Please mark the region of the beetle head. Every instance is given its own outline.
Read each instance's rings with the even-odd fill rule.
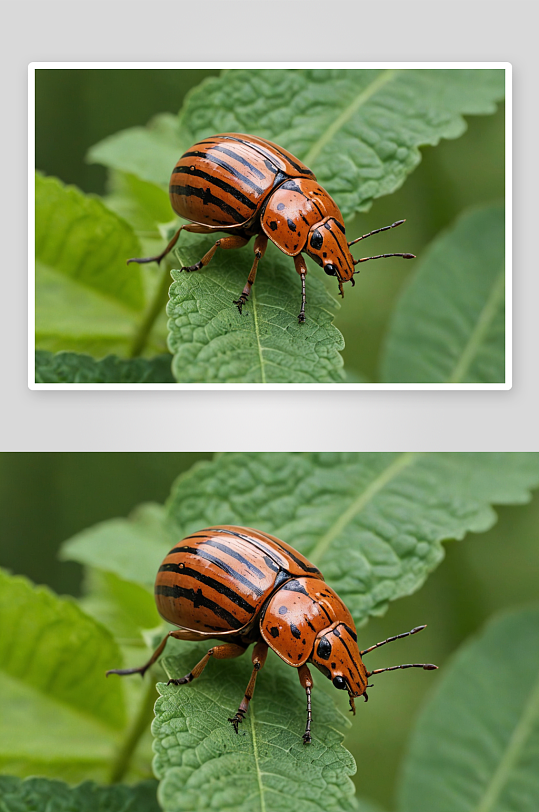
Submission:
[[[306,253],[329,275],[337,277],[342,295],[342,283],[351,280],[353,284],[354,261],[349,249],[345,234],[344,225],[334,218],[329,218],[311,228],[305,249]]]
[[[367,687],[367,673],[358,648],[356,635],[353,630],[343,623],[339,623],[329,629],[325,630],[318,635],[315,642],[311,659],[312,663],[326,676],[331,680],[336,688],[348,691],[352,710],[354,710],[353,699],[364,694]]]

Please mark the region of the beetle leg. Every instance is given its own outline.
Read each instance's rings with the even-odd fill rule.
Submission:
[[[305,745],[311,743],[311,728],[312,718],[311,695],[311,690],[313,685],[313,681],[308,666],[305,664],[298,668],[298,674],[300,683],[306,692],[307,698],[307,721],[305,731],[303,735],[303,741]]]
[[[245,246],[250,239],[238,236],[231,236],[219,239],[202,258],[200,261],[191,266],[184,266],[179,270],[189,272],[196,271],[208,265],[216,251],[219,247],[225,250],[239,248]]]
[[[294,261],[296,270],[300,275],[302,284],[302,301],[301,308],[298,318],[298,323],[305,323],[305,317],[306,291],[305,279],[307,272],[307,268],[305,260],[301,253],[294,257]]]
[[[162,253],[156,256],[145,258],[132,258],[127,260],[127,264],[134,262],[141,264],[155,262],[159,265],[162,259],[170,252],[177,242],[181,232],[183,230],[196,233],[212,233],[215,229],[197,224],[187,224],[181,226],[172,238]]]
[[[249,276],[245,286],[238,300],[234,300],[233,304],[236,304],[241,315],[243,305],[246,303],[252,287],[255,281],[258,264],[261,258],[263,257],[267,247],[268,237],[263,233],[257,235],[254,245],[254,252],[255,256]]]
[[[258,672],[264,664],[267,656],[268,646],[264,641],[259,641],[254,647],[252,654],[253,669],[250,680],[241,703],[234,717],[228,719],[232,724],[236,733],[238,733],[238,726],[243,720],[247,712],[250,701],[254,692],[255,683]]]
[[[200,676],[212,656],[216,659],[223,659],[234,658],[242,655],[246,649],[242,646],[234,644],[224,644],[212,647],[207,653],[194,667],[188,674],[181,678],[175,679],[169,679],[167,684],[180,685],[188,683]]]
[[[143,676],[150,666],[154,664],[163,651],[169,638],[172,637],[178,639],[198,641],[204,638],[195,632],[180,629],[169,632],[163,639],[152,655],[148,662],[142,666],[128,669],[116,669],[106,671],[106,677],[110,674],[117,674],[122,676],[139,673]]]

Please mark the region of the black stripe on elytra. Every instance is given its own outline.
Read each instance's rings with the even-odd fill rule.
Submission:
[[[273,542],[282,550],[284,557],[289,556],[302,569],[307,572],[311,572],[320,573],[319,569],[313,566],[306,566],[305,563],[292,552],[277,542]]]
[[[211,204],[230,216],[233,220],[239,224],[245,222],[245,216],[219,198],[211,194],[209,188],[205,189],[188,186],[170,185],[169,190],[171,194],[175,194],[187,197],[194,196],[202,199],[204,204]]]
[[[194,569],[173,562],[164,564],[159,568],[159,572],[174,572],[186,577],[190,577],[200,582],[213,589],[227,598],[241,608],[248,612],[253,613],[256,609],[241,596],[237,594],[234,590],[213,578]]]
[[[256,209],[257,204],[252,202],[249,198],[244,195],[239,189],[235,188],[223,180],[195,167],[177,166],[173,174],[184,174],[199,177],[222,189],[228,194],[236,199],[241,203],[252,210]]]
[[[221,152],[236,160],[250,170],[254,174],[258,176],[262,181],[266,176],[257,168],[250,163],[247,159],[231,150],[226,148],[216,141],[208,140],[204,140],[198,143],[201,144],[211,144],[211,149],[217,151]]]
[[[233,629],[237,629],[241,628],[242,624],[236,617],[211,600],[204,596],[201,589],[196,590],[181,587],[177,585],[170,586],[166,585],[156,585],[155,590],[155,595],[161,595],[165,597],[171,597],[176,599],[183,598],[193,603],[194,609],[203,606],[208,609],[215,615],[223,620]]]
[[[261,579],[265,577],[263,572],[246,558],[236,551],[231,549],[225,545],[213,539],[207,539],[204,543],[203,541],[204,546],[211,546],[220,550],[241,563],[254,573],[257,577]]]
[[[259,598],[265,590],[263,590],[231,567],[227,563],[199,547],[194,548],[183,546],[176,552],[186,552],[209,561],[237,581],[242,584],[255,594]]]
[[[276,569],[281,568],[281,562],[276,556],[275,551],[263,544],[253,537],[227,529],[214,528],[218,532],[235,536],[247,542],[262,552],[267,554],[271,560],[273,560],[277,566]],[[267,561],[265,562],[270,566]]]
[[[266,190],[262,188],[248,178],[228,163],[222,160],[217,156],[211,154],[211,152],[187,152],[181,158],[194,157],[201,157],[219,166],[232,174],[236,178],[250,187],[258,194],[262,195]]]
[[[344,627],[355,642],[357,642],[357,635],[350,627],[345,624],[343,624]]]
[[[233,140],[241,141],[241,143],[247,144],[253,148],[258,150],[271,159],[274,159],[271,150],[275,151],[281,158],[285,162],[289,163],[301,174],[313,175],[312,171],[306,167],[298,164],[295,159],[284,153],[281,148],[276,145],[266,148],[257,143],[250,143],[238,138]]]

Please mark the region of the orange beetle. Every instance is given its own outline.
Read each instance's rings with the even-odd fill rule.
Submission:
[[[430,664],[409,664],[367,671],[362,661],[363,655],[388,642],[416,633],[426,627],[421,626],[360,651],[353,619],[338,595],[326,584],[320,571],[298,552],[277,538],[254,529],[235,526],[219,526],[201,530],[180,541],[167,555],[158,571],[155,586],[155,597],[158,611],[165,620],[181,628],[166,635],[147,663],[137,668],[107,671],[107,674],[144,674],[162,653],[169,637],[193,641],[216,639],[224,641],[219,645],[211,647],[199,663],[184,677],[169,680],[168,684],[183,685],[200,676],[210,658],[225,659],[242,655],[250,644],[255,643],[252,655],[253,671],[242,701],[235,716],[230,718],[236,732],[246,713],[254,690],[257,673],[264,664],[269,646],[286,663],[296,668],[307,697],[307,721],[303,739],[304,743],[311,742],[311,690],[313,683],[307,663],[313,663],[337,688],[348,691],[351,710],[355,713],[354,699],[362,695],[367,702],[368,678],[384,671],[404,668],[417,667],[429,670],[438,668]]]
[[[337,276],[341,297],[344,282],[351,281],[354,286],[354,266],[367,260],[396,256],[411,259],[414,255],[406,253],[384,254],[355,260],[348,249],[351,245],[369,236],[403,224],[404,219],[371,232],[347,243],[343,218],[335,202],[318,183],[312,171],[290,153],[272,142],[255,136],[235,133],[225,133],[203,139],[190,148],[179,160],[172,173],[169,190],[172,209],[181,217],[191,222],[179,229],[161,254],[154,257],[128,259],[136,263],[160,262],[175,245],[182,230],[202,234],[224,232],[231,236],[219,239],[196,265],[182,267],[181,271],[196,271],[208,264],[218,248],[231,249],[242,247],[255,235],[254,250],[255,258],[243,292],[234,302],[241,313],[255,279],[259,261],[263,257],[269,239],[284,253],[292,257],[302,283],[302,301],[298,321],[305,322],[305,280],[307,268],[302,252],[307,253],[328,275]]]

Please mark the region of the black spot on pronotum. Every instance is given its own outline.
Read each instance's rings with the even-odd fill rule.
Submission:
[[[293,625],[292,623],[290,627],[292,635],[297,639],[301,638],[301,632],[298,627],[294,624]]]
[[[270,633],[273,638],[277,638],[279,635],[279,631],[278,627],[275,627],[275,626],[270,629]]]
[[[316,250],[320,249],[323,243],[323,237],[321,233],[317,228],[311,234],[310,244],[312,248]]]
[[[331,668],[334,669],[336,668],[336,663],[334,662],[331,663]]]
[[[285,204],[283,203],[279,203],[277,206],[277,210],[281,211],[285,208]]]
[[[286,606],[281,606],[278,611],[280,615],[282,615],[286,614],[288,610]]]
[[[317,651],[317,656],[321,659],[328,660],[331,654],[332,648],[330,643],[327,637],[322,637],[318,644]]]
[[[270,225],[271,230],[274,231],[276,230],[278,226],[276,221],[271,221],[269,225]]]
[[[285,583],[281,588],[286,591],[291,591],[301,593],[308,596],[308,593],[305,588],[298,580],[294,579]]]
[[[296,231],[296,225],[294,221],[289,218],[287,218],[287,224],[289,229],[294,232]]]

